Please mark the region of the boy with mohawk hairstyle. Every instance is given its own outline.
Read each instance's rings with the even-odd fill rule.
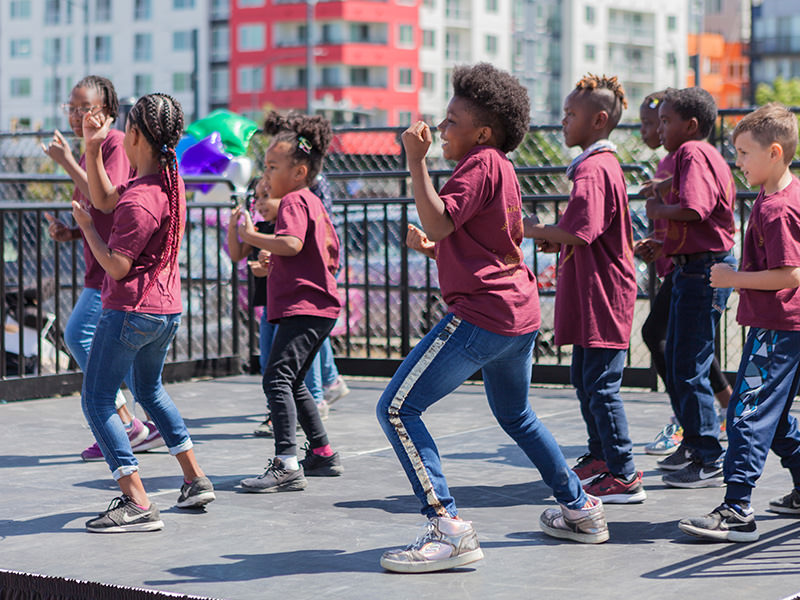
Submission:
[[[727,411],[728,447],[724,461],[724,481],[727,485],[723,503],[706,516],[681,520],[679,528],[689,534],[709,539],[738,542],[752,542],[759,538],[750,501],[751,493],[762,472],[770,447],[781,459],[781,464],[790,471],[794,487],[789,494],[770,500],[768,510],[782,514],[800,514],[800,436],[797,421],[789,412],[800,383],[800,223],[800,181],[788,170],[798,144],[797,118],[782,105],[768,104],[744,117],[732,133],[738,164],[751,187],[760,186],[760,192],[753,205],[744,242],[741,268],[738,272],[724,263],[711,266],[711,286],[718,288],[736,287],[740,293],[737,321],[750,328],[739,366],[733,397]]]
[[[524,220],[525,236],[534,238],[543,251],[561,251],[555,305],[555,343],[559,345],[573,344],[571,379],[575,387],[588,434],[588,452],[581,457],[574,469],[588,494],[601,498],[604,503],[636,503],[646,499],[641,473],[635,467],[627,420],[619,391],[631,330],[637,288],[633,258],[632,229],[623,172],[608,137],[619,122],[623,108],[627,106],[623,89],[616,78],[589,74],[580,80],[564,102],[563,130],[567,146],[580,146],[583,151],[566,169],[573,186],[566,210],[556,225],[542,225],[532,216]]]
[[[536,278],[524,262],[520,246],[523,236],[521,196],[513,165],[505,155],[517,147],[530,127],[528,94],[515,78],[487,63],[458,67],[453,72],[454,95],[449,104],[446,118],[439,124],[444,158],[458,162],[451,177],[437,195],[424,162],[432,137],[429,126],[417,121],[403,135],[419,219],[425,232],[411,226],[406,244],[436,259],[441,291],[450,311],[407,356],[385,390],[377,406],[377,417],[402,465],[428,523],[424,533],[411,545],[382,554],[381,566],[395,572],[429,572],[461,566],[481,559],[483,554],[471,523],[461,520],[446,481],[436,445],[420,417],[425,410],[454,390],[476,371],[482,371],[487,397],[495,419],[531,460],[561,506],[546,510],[539,521],[545,534],[585,543],[602,543],[609,538],[602,503],[583,492],[579,480],[569,468],[555,439],[535,414],[528,401],[533,348],[540,321]]]

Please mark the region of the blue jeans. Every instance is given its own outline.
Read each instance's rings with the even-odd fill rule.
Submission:
[[[133,371],[136,397],[151,417],[173,455],[192,449],[192,442],[181,416],[162,384],[161,375],[167,352],[180,324],[180,314],[158,315],[104,309],[98,322],[85,370],[82,393],[82,407],[90,427],[115,479],[129,475],[138,470],[138,462],[134,455],[123,425],[115,411],[114,402],[116,391],[127,373]]]
[[[339,374],[337,367],[335,363],[333,349],[330,341],[330,337],[327,337],[321,348],[318,355],[320,359],[321,374],[322,386],[328,386],[332,385],[337,381]]]
[[[625,349],[587,348],[574,345],[571,367],[571,381],[576,390],[580,405],[582,415],[587,427],[589,452],[595,457],[603,459],[614,476],[628,478],[635,474],[636,470],[633,459],[632,444],[622,398],[619,393],[621,385],[626,353]]]
[[[800,383],[800,331],[780,331],[750,328],[743,351],[733,395],[728,407],[727,416],[728,447],[724,462],[724,475],[727,486],[725,499],[749,502],[752,490],[761,474],[770,448],[781,458],[781,464],[791,472],[794,486],[800,488],[800,434],[796,418],[789,413]]]
[[[722,313],[725,309],[732,288],[711,288],[710,283],[710,269],[713,264],[723,262],[736,268],[736,259],[730,255],[721,258],[700,259],[675,267],[665,350],[667,369],[666,385],[674,411],[684,429],[683,445],[690,450],[696,459],[707,465],[715,464],[724,453],[718,439],[719,431],[718,420],[714,405],[714,395],[709,377],[714,351],[716,330]]]
[[[260,352],[259,359],[262,376],[265,370],[274,338],[278,325],[268,322],[266,315],[266,308],[265,306],[260,320],[259,331],[259,346]]]
[[[102,312],[101,291],[93,288],[84,288],[77,300],[64,330],[64,340],[71,355],[75,360],[81,370],[85,372],[87,360],[96,328]],[[116,409],[126,404],[125,397],[118,392],[115,403]],[[125,383],[132,392],[134,388],[131,379],[131,373],[127,373],[124,379]]]
[[[490,407],[500,426],[520,447],[538,469],[544,482],[553,490],[556,501],[574,510],[585,505],[586,497],[576,475],[567,465],[559,446],[549,431],[537,417],[528,401],[531,376],[532,351],[537,332],[518,336],[504,336],[487,331],[449,313],[420,342],[405,359],[383,393],[377,406],[377,417],[404,469],[416,496],[422,504],[421,513],[428,517],[457,515],[457,509],[444,476],[437,447],[420,416],[426,409],[453,391],[477,371],[481,370]]]

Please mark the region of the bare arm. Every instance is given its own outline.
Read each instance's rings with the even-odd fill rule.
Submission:
[[[654,196],[648,199],[646,203],[646,210],[647,216],[651,219],[663,219],[686,222],[699,221],[701,220],[700,214],[691,209],[683,208],[678,204],[663,204],[659,198]]]
[[[101,266],[112,279],[119,280],[126,276],[130,270],[133,262],[131,258],[109,249],[96,230],[91,215],[77,203],[73,200],[73,216],[83,232],[86,240],[95,258]]]
[[[759,271],[737,271],[728,265],[723,263],[712,265],[710,281],[712,287],[733,287],[739,289],[747,289],[769,291],[773,291],[796,288],[800,286],[800,267],[794,267],[788,266]]]
[[[442,201],[434,187],[425,163],[425,155],[432,142],[432,136],[429,126],[420,120],[402,133],[402,140],[406,150],[408,165],[411,176],[415,202],[420,222],[428,239],[433,242],[440,241],[454,231],[455,226]]]
[[[86,172],[78,163],[75,159],[66,140],[59,130],[55,130],[53,138],[48,146],[42,145],[43,151],[55,161],[59,165],[63,168],[73,181],[78,189],[84,196],[89,197],[89,193],[88,180]]]
[[[83,126],[84,136],[86,143],[86,172],[88,180],[89,196],[92,205],[97,209],[105,213],[111,213],[116,206],[119,196],[117,189],[111,181],[104,167],[102,155],[102,144],[106,137],[113,122],[111,117],[100,118],[88,113],[84,118]]]
[[[296,237],[288,235],[262,234],[257,231],[248,212],[243,211],[245,219],[245,224],[238,227],[239,236],[243,242],[252,246],[268,251],[273,254],[280,256],[295,256],[303,249],[303,241]]]
[[[583,246],[587,245],[585,241],[562,229],[555,225],[546,225],[537,223],[529,217],[523,219],[524,233],[524,237],[532,238],[538,241],[544,241],[552,243],[579,246]]]
[[[252,246],[241,241],[238,236],[237,231],[238,223],[242,214],[242,208],[238,206],[231,211],[231,216],[227,231],[227,239],[230,257],[233,262],[237,262],[247,257],[252,249]]]

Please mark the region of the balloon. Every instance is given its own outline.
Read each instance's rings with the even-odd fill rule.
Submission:
[[[227,184],[221,183],[210,185],[205,185],[206,190],[201,190],[203,193],[195,195],[195,201],[219,203],[230,203],[232,191]]]
[[[252,173],[252,160],[248,157],[236,157],[231,160],[223,174],[227,178],[233,182],[237,192],[241,193],[245,192],[250,181]]]
[[[225,154],[219,133],[215,132],[188,148],[184,151],[179,166],[180,175],[202,175],[206,174],[218,175],[224,172],[231,159],[230,155]],[[189,184],[187,189],[199,189],[204,192],[208,191],[214,184]]]
[[[211,112],[207,117],[194,122],[187,127],[186,133],[198,139],[203,138],[214,132],[218,132],[221,136],[222,142],[226,151],[235,156],[240,156],[245,154],[251,138],[258,128],[256,123],[226,109],[219,109]]]
[[[176,153],[179,160],[181,159],[186,149],[197,143],[197,139],[189,135],[184,135],[179,142],[176,147]]]

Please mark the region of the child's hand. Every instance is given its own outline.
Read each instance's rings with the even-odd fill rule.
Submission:
[[[540,223],[538,216],[534,215],[523,217],[523,237],[528,238],[533,238],[534,234],[535,226]]]
[[[264,265],[258,260],[252,261],[247,261],[248,266],[255,277],[266,277],[269,273],[268,266]]]
[[[268,266],[271,255],[271,252],[262,248],[258,253],[257,260],[264,266]]]
[[[406,242],[407,246],[412,249],[424,253],[434,253],[435,243],[429,240],[423,231],[413,225],[409,224],[407,233]]]
[[[432,133],[429,126],[421,120],[412,125],[402,134],[401,138],[406,151],[407,160],[410,162],[420,161],[424,159],[433,140]]]
[[[651,238],[645,238],[636,243],[634,247],[634,254],[639,256],[648,264],[660,257],[663,247],[663,243]]]
[[[711,287],[718,288],[735,287],[737,270],[725,263],[717,263],[712,265],[710,271],[710,283]]]
[[[53,241],[62,242],[70,241],[74,239],[71,228],[61,221],[56,219],[53,214],[45,212],[44,215],[45,219],[49,222],[48,232]]]
[[[558,243],[545,240],[537,240],[536,244],[538,251],[546,253],[558,253],[562,246]]]
[[[83,134],[87,146],[99,147],[107,137],[114,120],[111,116],[105,116],[98,112],[91,111],[84,115],[82,126]]]
[[[41,144],[43,151],[58,164],[63,167],[65,166],[71,153],[69,145],[63,135],[56,129],[53,137],[48,146]]]
[[[77,202],[73,200],[72,203],[72,211],[73,217],[81,229],[84,230],[92,225],[92,218],[89,212],[85,209]]]
[[[256,233],[256,231],[251,217],[248,211],[244,210],[240,210],[240,212],[244,217],[245,221],[244,224],[239,225],[238,228],[239,235],[244,239],[243,236],[248,234],[252,234]]]
[[[658,196],[655,195],[648,198],[646,202],[646,214],[649,219],[654,219],[658,218],[658,214],[659,209],[663,206],[663,204]]]
[[[237,206],[232,209],[228,226],[229,231],[236,229],[242,215],[243,210],[241,206]]]

